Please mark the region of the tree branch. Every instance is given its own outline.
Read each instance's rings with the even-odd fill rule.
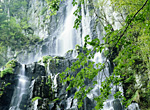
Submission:
[[[118,40],[114,46],[113,48],[115,48],[118,43],[121,39],[127,30],[129,26],[138,13],[145,7],[148,1],[149,0],[146,0],[146,1],[140,9],[136,12],[132,18],[132,20],[131,18],[129,22],[127,22],[127,25],[123,32],[120,36]],[[113,50],[113,49],[112,48],[112,50]]]

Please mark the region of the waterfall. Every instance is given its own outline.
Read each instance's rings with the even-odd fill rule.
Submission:
[[[21,110],[26,108],[27,100],[25,100],[26,96],[28,95],[28,91],[29,81],[27,80],[29,80],[25,75],[25,66],[23,63],[22,66],[19,72],[18,77],[19,77],[18,80],[19,78],[18,83],[16,89],[14,91],[11,102],[10,107],[10,109],[8,110]]]
[[[42,52],[42,47],[39,46],[41,45],[37,45],[37,47],[32,50],[34,54],[30,57],[26,63],[29,63],[37,61],[44,55],[52,55],[53,54],[63,56],[68,50],[73,49],[74,49],[76,44],[80,44],[78,45],[84,44],[84,37],[89,34],[91,38],[92,34],[91,25],[92,18],[93,19],[90,15],[89,10],[86,4],[82,5],[81,6],[82,12],[81,10],[82,18],[82,26],[79,28],[82,28],[82,33],[79,32],[79,30],[75,30],[73,27],[75,19],[75,17],[72,13],[77,9],[76,5],[74,8],[72,5],[72,0],[66,0],[67,5],[66,10],[66,16],[63,24],[61,21],[62,24],[58,24],[59,28],[52,35],[58,34],[55,40],[56,45],[52,48],[48,49],[49,52],[44,52],[44,54]],[[20,73],[18,73],[19,80],[16,88],[14,91],[11,102],[9,110],[26,110],[27,100],[25,100],[27,96],[29,93],[29,89],[30,87],[30,100],[32,97],[33,88],[35,81],[34,79],[29,88],[29,83],[30,84],[28,77],[26,77],[25,65],[23,63],[21,68]],[[96,80],[98,83],[91,92],[86,96],[93,101],[94,97],[100,95],[101,82],[105,80],[105,75],[109,77],[108,67],[103,71],[107,74],[103,75],[105,74],[103,72],[99,72],[97,76],[94,80]],[[49,67],[50,63],[48,59],[47,69],[46,67],[47,73],[49,76],[50,74],[53,83],[52,88],[55,93],[55,97],[57,97],[57,88],[58,84],[57,79],[59,75],[59,73],[55,74],[55,75],[51,73],[51,71]],[[120,104],[120,102],[119,102],[113,98],[113,94],[111,94],[109,98],[105,103],[104,101],[104,106],[103,110],[116,110],[115,107],[115,103]],[[72,103],[74,104],[74,108],[77,109],[77,100],[72,97],[68,97],[67,100],[66,109],[70,109],[72,105]],[[96,63],[103,63],[105,58],[103,57],[102,53],[96,53],[93,60]],[[34,103],[34,110],[38,109],[37,104],[38,106],[38,101],[37,99]],[[99,31],[97,27],[98,34],[96,37],[100,39],[102,39],[101,33]],[[84,102],[84,109],[86,110],[87,108],[86,104],[87,104],[85,99]],[[50,41],[45,45],[51,46],[50,43],[52,43],[51,40],[47,40]],[[50,49],[55,50],[55,53],[51,53],[50,54]],[[116,88],[112,88],[112,92],[114,92]],[[54,36],[50,36],[48,37],[53,37],[54,40]],[[81,33],[82,39],[80,36]],[[37,53],[35,52],[40,51]]]
[[[57,80],[59,73],[54,76],[53,85],[53,89],[55,93],[55,97],[57,97],[57,94],[58,90],[57,92],[58,87],[58,83]]]
[[[74,14],[73,16],[74,11],[78,8],[75,6],[73,8],[72,4],[72,0],[67,0],[67,7],[66,14],[65,23],[64,23],[62,28],[63,28],[62,32],[60,32],[60,36],[59,34],[56,41],[56,54],[59,55],[65,55],[65,53],[69,50],[74,49],[76,44],[80,44],[80,38],[77,34],[77,31],[74,27],[73,29],[75,18]]]
[[[34,110],[37,110],[38,102],[38,98],[35,102],[34,100]]]

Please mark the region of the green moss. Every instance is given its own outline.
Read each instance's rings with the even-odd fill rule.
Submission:
[[[9,61],[8,63],[6,63],[5,67],[8,68],[10,67],[13,68],[16,66],[16,61],[14,60]]]
[[[50,86],[51,88],[51,76],[48,76],[48,78],[46,84]]]
[[[11,83],[7,83],[6,85],[5,83],[5,87],[6,87],[10,85],[11,85]]]
[[[59,56],[55,56],[54,59],[66,59],[63,57]]]
[[[130,100],[137,102],[137,103],[141,100],[139,99],[140,97],[138,90],[137,90],[133,96],[134,97]]]
[[[56,64],[58,67],[59,64],[59,60],[61,59],[56,59]]]
[[[75,49],[77,52],[80,52],[81,46],[77,45],[76,44]]]
[[[42,23],[41,27],[44,29],[44,25]]]
[[[73,51],[73,49],[69,50],[68,49],[67,53],[72,53]]]
[[[3,91],[0,91],[0,98],[3,94]]]
[[[5,76],[3,75],[9,74],[13,74],[13,68],[7,68],[2,71],[1,72],[1,78]]]
[[[32,99],[32,103],[33,102],[39,99],[43,99],[40,97],[35,97]]]
[[[22,51],[18,51],[17,53],[16,51],[16,56],[17,56],[22,53]]]
[[[43,63],[47,63],[48,59],[52,59],[52,57],[50,56],[44,56],[43,59]]]
[[[80,48],[81,46],[77,44],[75,47],[76,50]]]
[[[13,69],[16,65],[16,61],[14,60],[9,61],[7,64],[6,62],[5,69],[4,70],[0,72],[0,76],[1,78],[5,76],[3,75],[9,74],[13,74]]]
[[[11,85],[11,83],[4,84],[6,83],[2,82],[0,86],[0,97],[3,95],[4,91],[7,86]]]
[[[41,60],[39,60],[38,63],[41,63]]]
[[[52,101],[55,102],[59,100],[59,98],[57,98]]]
[[[34,78],[35,77],[32,77],[32,81]]]

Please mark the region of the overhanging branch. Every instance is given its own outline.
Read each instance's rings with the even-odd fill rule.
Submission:
[[[114,46],[113,48],[115,48],[118,43],[121,39],[127,30],[129,26],[136,16],[146,5],[148,1],[149,0],[146,0],[142,7],[139,9],[129,21],[128,23],[127,21],[127,24],[123,32],[120,36],[118,40]],[[113,50],[113,49],[112,48],[112,50]]]

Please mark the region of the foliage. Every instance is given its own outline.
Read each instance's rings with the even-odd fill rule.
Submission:
[[[56,15],[56,14],[59,9],[60,0],[46,0],[47,3],[49,7],[50,13],[50,15]],[[61,0],[61,1],[62,1],[63,0]]]
[[[47,64],[49,59],[53,59],[52,58],[51,56],[43,56],[43,63],[46,64]]]
[[[3,82],[1,82],[0,91],[0,97],[3,95],[4,91],[7,86],[11,85],[11,83],[6,83],[6,84]]]
[[[10,67],[13,68],[16,66],[16,61],[14,60],[10,60],[10,61],[6,63],[5,67],[8,68]]]
[[[118,86],[122,85],[124,90],[122,95],[121,91],[117,91],[114,95],[115,98],[120,98],[123,104],[127,107],[132,101],[136,101],[143,108],[149,108],[150,102],[150,93],[149,89],[150,85],[150,79],[149,75],[150,67],[150,22],[150,0],[111,0],[110,6],[123,18],[122,22],[116,19],[111,23],[106,16],[105,11],[103,7],[108,3],[104,0],[95,1],[96,3],[89,2],[88,4],[82,0],[73,0],[72,5],[77,6],[77,10],[73,13],[76,17],[74,24],[74,28],[78,29],[82,19],[81,12],[81,5],[84,4],[88,5],[92,5],[94,8],[90,10],[94,14],[97,19],[95,25],[95,26],[100,23],[103,25],[106,33],[103,39],[104,43],[97,38],[90,40],[89,35],[85,36],[85,41],[84,47],[77,46],[79,55],[77,57],[78,60],[74,63],[72,67],[65,69],[67,70],[59,75],[64,83],[69,82],[68,90],[74,87],[78,87],[78,91],[75,94],[74,98],[78,99],[78,106],[81,107],[84,99],[87,95],[92,89],[92,87],[86,87],[85,80],[93,81],[93,85],[97,84],[97,82],[93,80],[101,70],[103,71],[109,60],[111,64],[114,64],[114,69],[112,75],[107,76],[102,72],[101,75],[105,75],[106,79],[102,82],[100,90],[101,95],[94,98],[97,102],[96,109],[103,109],[103,103],[108,97],[111,92],[111,84]],[[5,10],[5,5],[1,2],[0,13],[0,30],[1,34],[0,41],[0,50],[1,56],[5,58],[5,52],[7,55],[7,50],[10,46],[13,49],[19,49],[23,48],[22,45],[27,46],[38,41],[37,39],[33,40],[32,41],[30,37],[23,35],[22,30],[26,31],[31,29],[29,25],[27,25],[27,18],[23,19],[25,13],[23,13],[22,9],[27,9],[22,7],[26,7],[26,3],[21,0],[18,2],[15,0],[11,2],[11,6],[9,2],[5,1],[9,8]],[[50,15],[56,15],[57,11],[59,10],[60,0],[46,0],[49,6],[50,11]],[[108,50],[104,52],[106,57],[106,61],[97,64],[89,60],[93,59],[96,53],[102,53],[103,50]],[[12,73],[11,69],[9,66],[14,64],[8,64],[8,68],[5,71],[1,72],[3,77],[7,73]],[[114,25],[115,20],[121,23],[122,27],[115,30]],[[43,58],[43,63],[47,64],[48,59],[52,58],[48,56]],[[21,20],[19,23],[16,20],[15,15],[17,14]],[[77,73],[76,75],[70,75],[71,71]],[[5,11],[9,9],[11,14],[9,14]],[[58,63],[60,58],[56,59],[56,63]],[[101,10],[98,14],[96,10]],[[138,77],[140,77],[140,82],[138,82]],[[88,49],[89,44],[92,48]],[[39,98],[35,97],[34,101]],[[96,67],[92,66],[96,64]],[[141,83],[140,87],[138,83]],[[41,12],[44,13],[44,10]],[[126,17],[121,16],[123,15]]]
[[[3,75],[9,74],[13,74],[13,68],[7,68],[2,71],[1,72],[1,78],[5,76]]]
[[[4,75],[9,74],[13,74],[13,70],[16,65],[16,61],[14,60],[9,61],[7,64],[6,62],[5,69],[0,72],[1,78],[5,77],[4,76]]]
[[[118,86],[122,83],[124,91],[124,96],[120,96],[122,95],[121,91],[116,92],[114,95],[115,98],[121,98],[123,104],[127,107],[133,100],[139,103],[141,107],[145,108],[150,102],[146,99],[150,99],[149,92],[140,91],[143,90],[148,91],[149,83],[148,73],[150,70],[150,55],[149,51],[150,47],[149,31],[150,29],[149,25],[150,9],[150,1],[146,0],[136,0],[138,1],[130,0],[111,0],[111,4],[110,4],[113,9],[119,13],[123,20],[120,22],[122,26],[120,29],[114,30],[114,24],[109,22],[104,9],[103,10],[103,6],[107,5],[107,2],[103,0],[102,1],[98,0],[95,4],[94,7],[101,10],[100,15],[96,13],[96,9],[90,10],[96,15],[97,19],[96,24],[101,23],[104,27],[106,33],[103,39],[106,43],[100,43],[100,40],[97,38],[90,41],[88,34],[85,38],[85,43],[82,51],[78,51],[81,52],[78,56],[78,60],[75,62],[71,68],[67,68],[66,71],[60,74],[61,79],[64,83],[68,81],[71,82],[66,90],[70,90],[72,87],[76,87],[80,90],[75,93],[75,96],[78,100],[79,107],[81,107],[83,103],[83,100],[92,88],[87,88],[84,82],[87,78],[92,81],[94,77],[98,74],[99,71],[103,70],[109,58],[110,62],[115,64],[112,76],[106,77],[106,80],[102,83],[100,91],[101,91],[101,96],[94,98],[97,102],[96,110],[103,107],[103,103],[108,97],[111,92],[110,84],[114,83],[113,84]],[[101,53],[103,49],[107,50],[104,53],[106,57],[106,61],[102,64],[96,64],[97,68],[93,68],[94,62],[89,62],[90,59],[93,58],[97,51]],[[85,4],[84,0],[77,1],[73,0],[73,6],[77,5],[78,7],[74,14],[77,18],[74,24],[74,28],[78,28],[81,22],[82,17],[80,14],[81,8],[79,4]],[[137,76],[142,76],[141,81],[142,85],[141,87],[137,87],[134,85],[138,85]],[[80,71],[75,76],[68,74],[71,72],[76,72],[80,67]],[[87,45],[91,45],[93,49],[87,49]],[[122,16],[126,16],[126,19]],[[106,24],[105,26],[104,21]],[[92,4],[87,4],[90,5]]]
[[[50,86],[50,89],[52,84],[51,80],[51,76],[48,76],[48,80],[47,80],[46,84]]]
[[[0,98],[3,94],[3,91],[0,91]]]
[[[9,1],[7,0],[3,0],[3,2],[0,2],[0,34],[1,32],[0,39],[0,63],[1,61],[0,66],[4,65],[5,63],[9,61],[9,59],[7,56],[8,50],[13,51],[20,51],[29,47],[29,45],[34,45],[38,42],[42,40],[38,38],[40,37],[33,36],[33,32],[31,35],[30,32],[31,31],[33,31],[31,27],[28,23],[28,19],[26,11],[27,11],[27,1],[25,0],[13,0]]]

